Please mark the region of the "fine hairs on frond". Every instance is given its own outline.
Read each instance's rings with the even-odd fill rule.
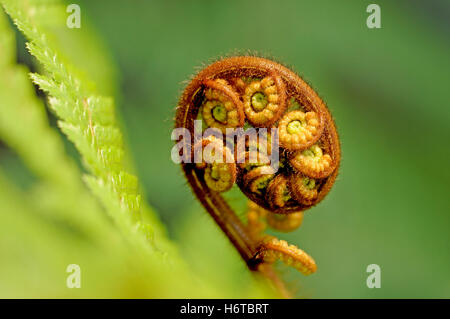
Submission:
[[[244,49],[234,49],[224,53],[220,53],[213,57],[209,58],[205,61],[194,67],[194,71],[188,78],[181,81],[180,83],[179,96],[183,92],[186,87],[198,74],[202,70],[208,66],[218,61],[228,58],[241,56],[254,57],[258,57],[270,60],[275,62],[291,70],[296,74],[302,78],[311,88],[316,89],[310,82],[304,74],[297,71],[294,65],[285,62],[280,59],[272,53],[268,51],[266,52],[258,50]]]

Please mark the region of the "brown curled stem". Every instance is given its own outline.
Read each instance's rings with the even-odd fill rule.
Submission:
[[[289,293],[283,282],[274,271],[271,265],[264,263],[262,259],[258,257],[260,250],[259,243],[252,239],[251,233],[250,235],[246,229],[245,226],[226,202],[221,195],[209,191],[204,182],[199,179],[195,172],[192,165],[184,164],[182,166],[186,177],[192,189],[202,204],[236,249],[246,263],[250,270],[256,271],[260,273],[268,280],[272,283],[272,284],[284,298],[291,298]]]

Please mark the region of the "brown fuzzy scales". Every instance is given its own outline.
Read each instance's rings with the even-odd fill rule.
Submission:
[[[175,121],[175,128],[187,128],[193,137],[195,120],[201,115],[208,126],[217,128],[224,132],[226,128],[242,127],[247,123],[259,129],[264,128],[270,129],[279,127],[280,145],[279,151],[281,167],[277,172],[272,172],[268,166],[240,164],[215,168],[216,172],[207,171],[217,177],[223,172],[226,183],[233,180],[248,198],[263,209],[276,214],[298,214],[320,202],[331,189],[337,176],[340,160],[340,145],[334,122],[328,108],[313,89],[295,73],[283,65],[264,58],[253,56],[235,56],[216,61],[196,74],[187,85],[178,104]],[[295,255],[292,247],[283,244],[278,247],[274,241],[261,241],[243,224],[216,189],[207,186],[214,185],[209,178],[205,179],[206,165],[182,163],[183,170],[195,194],[231,241],[251,269],[258,270],[268,267],[260,267],[260,263],[266,263],[268,257],[281,256],[285,253],[293,255],[286,258],[305,273],[313,272],[316,266]],[[301,105],[301,111],[289,111],[287,106],[293,98]],[[235,149],[234,159],[243,158],[246,163],[249,154],[237,154]],[[314,178],[314,186],[300,184]],[[230,185],[223,182],[224,187],[217,187],[220,191],[228,189]],[[252,148],[261,151],[260,147],[252,145]],[[308,264],[301,265],[302,260]]]

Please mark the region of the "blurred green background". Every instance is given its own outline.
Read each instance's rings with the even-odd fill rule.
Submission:
[[[295,70],[316,89],[328,105],[335,118],[341,140],[343,157],[339,177],[332,191],[323,203],[307,212],[302,228],[292,233],[276,235],[298,246],[314,256],[319,268],[316,274],[305,278],[292,269],[279,268],[298,296],[316,298],[450,298],[450,147],[450,114],[448,92],[450,81],[450,3],[446,1],[375,1],[381,8],[382,29],[368,29],[366,25],[368,1],[146,1],[76,0],[81,7],[83,21],[94,26],[108,47],[118,67],[119,89],[118,104],[138,175],[150,203],[168,226],[170,235],[180,244],[183,253],[195,269],[207,276],[216,276],[220,271],[210,271],[215,267],[225,272],[234,269],[234,276],[242,276],[245,271],[237,255],[191,194],[179,167],[170,161],[171,139],[174,111],[185,80],[199,67],[221,56],[238,52],[255,51],[283,62]],[[373,263],[381,266],[381,289],[368,289],[366,267]],[[2,165],[8,165],[8,170],[21,170],[14,158],[4,157]],[[196,255],[203,252],[212,257],[207,263],[197,262]],[[22,61],[30,61],[23,47],[19,47]]]

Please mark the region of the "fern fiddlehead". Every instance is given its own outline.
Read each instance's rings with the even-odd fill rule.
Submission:
[[[290,69],[268,59],[252,56],[238,56],[220,60],[206,67],[195,76],[186,87],[179,102],[176,114],[175,127],[188,129],[191,135],[195,135],[195,120],[201,115],[209,128],[215,128],[224,133],[231,128],[241,128],[245,126],[264,133],[258,140],[245,141],[245,151],[234,145],[229,149],[229,135],[221,141],[226,149],[234,153],[234,159],[239,163],[231,169],[227,162],[223,169],[228,184],[226,188],[217,189],[211,181],[213,167],[206,173],[205,166],[186,162],[181,164],[187,179],[197,197],[236,248],[251,270],[263,271],[281,290],[280,282],[267,265],[278,259],[306,274],[312,273],[317,269],[314,260],[298,248],[263,233],[267,225],[281,231],[290,231],[300,226],[305,210],[319,203],[331,189],[337,176],[340,159],[340,144],[332,117],[327,107],[314,90]],[[221,191],[229,189],[234,177],[239,188],[250,200],[247,226],[242,222],[221,195]],[[279,154],[279,168],[273,166],[273,153]],[[275,135],[263,130],[277,129]],[[262,136],[269,140],[269,145],[260,140]],[[289,101],[294,101],[297,107],[291,107]],[[250,151],[256,151],[256,155],[252,157]]]

